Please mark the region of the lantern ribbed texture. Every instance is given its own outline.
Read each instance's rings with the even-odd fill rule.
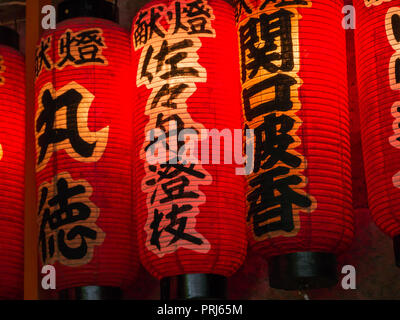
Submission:
[[[395,47],[399,48],[398,39],[398,32],[393,36],[393,28],[398,30],[398,25],[392,25],[392,12],[400,19],[400,1],[383,2],[373,1],[367,8],[364,1],[356,0],[354,4],[357,11],[357,27],[355,31],[357,60],[357,70],[359,85],[360,112],[362,141],[369,205],[373,219],[379,228],[392,237],[400,235],[400,185],[395,177],[400,170],[398,161],[400,154],[399,144],[396,146],[399,129],[398,123],[399,111],[396,106],[396,102],[400,101],[400,89],[392,85],[389,79],[396,74],[395,63],[391,64],[391,59],[396,53]]]
[[[260,190],[261,204],[266,208],[252,213],[263,221],[264,225],[271,223],[270,231],[262,231],[256,235],[254,229],[253,218],[248,218],[248,229],[249,243],[252,249],[267,258],[297,252],[318,252],[338,254],[348,248],[353,236],[353,223],[351,185],[349,124],[349,114],[347,102],[346,53],[345,32],[341,26],[342,17],[341,10],[343,5],[342,1],[313,0],[311,6],[288,5],[281,1],[270,2],[263,10],[259,9],[266,1],[246,0],[247,8],[243,6],[243,1],[237,1],[237,26],[240,46],[241,34],[250,18],[259,19],[261,14],[267,14],[260,20],[276,16],[270,23],[276,26],[269,31],[281,32],[288,40],[284,23],[276,20],[279,15],[283,21],[287,15],[291,15],[290,21],[294,67],[280,66],[281,61],[276,57],[271,60],[277,66],[277,71],[268,71],[262,67],[252,79],[248,74],[245,82],[242,77],[242,86],[243,90],[272,76],[287,75],[293,78],[300,86],[290,86],[290,96],[294,106],[289,110],[278,110],[282,105],[277,104],[277,109],[260,114],[261,118],[245,122],[251,128],[257,131],[262,125],[262,121],[266,115],[285,116],[289,115],[294,121],[293,128],[297,128],[291,135],[293,139],[285,150],[291,154],[296,154],[302,160],[298,167],[288,165],[278,157],[277,163],[267,169],[262,169],[248,176],[247,206],[249,214],[251,206],[257,207],[252,196]],[[302,183],[297,182],[290,185],[291,189],[300,195],[307,196],[310,203],[299,208],[286,191],[280,192],[276,186],[271,197],[269,188],[261,189],[265,179],[256,184],[254,178],[265,172],[271,172],[278,166],[290,169],[288,174],[278,174],[274,178],[275,183],[291,174],[302,178]],[[276,208],[281,208],[285,200],[292,209],[294,222],[292,226],[283,222],[288,228],[283,231],[279,226],[274,229],[273,222],[285,220],[290,209],[282,209],[281,214],[274,218],[270,216]],[[271,101],[271,93],[267,92],[254,96],[250,102],[251,110],[262,102]],[[272,142],[274,149],[283,141],[283,123],[277,130],[276,134],[282,138]],[[280,49],[279,36],[275,34],[276,49],[272,48],[270,53]],[[270,35],[265,27],[261,29],[267,40]],[[269,155],[260,162],[263,164],[274,156]],[[282,55],[288,56],[290,49],[282,50]],[[251,63],[251,57],[247,57],[241,65],[245,61]],[[258,47],[267,46],[264,42],[260,42]],[[247,13],[245,9],[251,9],[252,13]]]
[[[222,130],[229,129],[233,137],[233,129],[241,129],[241,116],[239,70],[233,8],[223,0],[205,0],[196,2],[210,14],[201,13],[194,17],[208,22],[205,28],[210,33],[190,34],[188,3],[193,1],[155,1],[147,3],[134,18],[132,30],[134,76],[138,75],[136,84],[135,129],[136,142],[135,151],[135,212],[138,222],[139,250],[142,264],[155,277],[159,279],[183,274],[200,273],[228,276],[232,275],[244,261],[246,250],[244,195],[244,178],[235,174],[236,164],[225,164],[221,155],[221,164],[211,164],[212,152],[219,150],[224,154],[224,145],[222,140],[220,149],[210,142],[209,148],[210,164],[196,164],[194,168],[203,174],[200,178],[179,171],[178,177],[187,177],[190,185],[185,187],[185,192],[191,191],[200,196],[196,198],[179,198],[164,205],[160,199],[167,195],[162,191],[163,184],[173,181],[171,177],[154,185],[145,184],[148,180],[159,175],[152,175],[144,153],[145,131],[155,128],[157,116],[162,113],[164,118],[177,116],[183,120],[185,129],[190,127]],[[135,40],[138,33],[138,17],[146,12],[149,19],[152,8],[162,16],[158,24],[165,33],[164,39],[155,34],[143,47]],[[171,98],[173,102],[177,104],[177,108],[162,107],[161,102],[153,108],[147,107],[152,100],[150,94],[155,94],[165,83],[170,85],[181,83],[191,86],[186,96],[181,94]],[[188,218],[185,232],[202,239],[202,244],[197,245],[187,240],[171,241],[171,229],[178,229],[178,222],[174,225],[168,214],[173,209],[173,204],[180,206],[189,205],[193,207],[191,211],[178,214],[177,219]],[[167,61],[176,54],[186,56],[177,64],[178,68],[193,68],[200,73],[194,77],[189,69],[187,73],[171,77],[163,83],[162,74],[172,68]],[[189,40],[180,50],[171,50],[162,64],[161,73],[155,66],[155,58],[160,60],[160,54],[163,44],[171,48],[175,43]],[[160,248],[150,239],[154,229],[154,210],[160,210],[164,215],[158,230],[161,230]],[[154,50],[153,57],[147,70],[155,76],[151,83],[141,76],[144,58],[150,50]],[[180,8],[181,20],[188,30],[180,29],[175,34],[176,8]],[[155,206],[151,197],[156,186]],[[158,171],[164,171],[158,163]],[[167,131],[169,125],[163,124]],[[168,10],[172,18],[168,19]]]
[[[23,56],[16,50],[8,46],[0,45],[0,116],[2,125],[0,127],[0,250],[0,299],[23,299],[24,234],[24,171],[25,149],[25,65]]]
[[[132,84],[130,72],[130,50],[128,33],[115,23],[107,20],[86,17],[67,20],[58,24],[56,31],[43,33],[42,38],[44,49],[50,36],[51,42],[44,55],[40,55],[41,47],[39,42],[37,54],[37,69],[40,73],[36,81],[36,150],[38,198],[38,223],[46,233],[39,238],[39,254],[42,264],[54,264],[57,272],[57,290],[89,285],[118,287],[125,288],[133,283],[138,267],[138,258],[132,211],[132,154]],[[82,233],[88,249],[73,253],[62,246],[62,240],[68,246],[75,249],[82,244]],[[54,218],[53,224],[43,219],[45,208],[49,208]],[[47,138],[48,147],[46,155],[41,157],[41,151],[45,148],[40,143],[40,136]],[[77,187],[74,191],[60,193],[61,182],[67,181],[67,188]],[[41,197],[46,187],[49,194],[41,211]],[[60,204],[61,198],[55,198],[57,191],[69,204]],[[51,68],[46,68],[43,56],[50,61]],[[52,234],[55,254],[51,255]],[[95,239],[90,235],[89,229],[96,232]],[[55,118],[54,125],[50,122],[52,113]],[[47,245],[43,252],[43,238]],[[86,216],[88,206],[91,213]],[[50,133],[45,136],[47,127]]]

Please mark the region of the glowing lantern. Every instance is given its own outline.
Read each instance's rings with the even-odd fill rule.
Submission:
[[[369,205],[373,219],[379,228],[394,239],[394,243],[396,258],[396,264],[400,267],[400,169],[398,161],[400,154],[400,129],[399,125],[400,113],[400,55],[400,4],[396,1],[364,1],[358,0],[354,2],[357,12],[356,45],[357,53],[360,108],[362,141]]]
[[[350,165],[349,114],[347,104],[346,56],[345,35],[341,26],[343,1],[291,1],[239,0],[235,3],[241,67],[242,97],[245,126],[254,130],[254,171],[248,176],[247,207],[249,242],[251,249],[268,259],[270,283],[271,287],[289,290],[332,286],[337,282],[336,260],[335,256],[347,248],[352,240],[353,230]]]
[[[136,239],[132,222],[132,121],[132,83],[130,75],[130,50],[128,33],[115,23],[106,19],[115,16],[116,8],[108,2],[78,1],[67,1],[59,6],[61,20],[70,18],[57,24],[57,30],[43,34],[36,52],[36,165],[38,193],[39,253],[42,264],[53,264],[57,269],[57,289],[62,297],[84,299],[118,297],[123,289],[131,284],[136,274],[138,259],[136,255]],[[104,6],[112,11],[95,11]]]
[[[0,299],[23,299],[24,238],[24,182],[25,140],[25,67],[23,55],[18,51],[19,35],[13,30],[0,25],[0,117],[1,121],[0,132],[0,253],[1,260],[0,265]]]
[[[138,222],[139,250],[142,263],[153,276],[161,280],[161,296],[166,299],[221,298],[225,296],[225,279],[234,273],[244,261],[246,249],[244,195],[244,177],[236,174],[237,165],[215,155],[233,154],[229,144],[217,145],[205,131],[215,129],[233,136],[236,128],[240,138],[238,151],[242,157],[241,118],[239,71],[233,7],[223,0],[154,0],[143,7],[133,20],[132,34],[134,70],[136,77],[135,137],[137,138],[135,150],[135,195],[136,199],[135,212]],[[192,143],[195,139],[209,157],[194,153],[185,163],[182,157],[178,158],[190,143],[184,137],[186,129]]]

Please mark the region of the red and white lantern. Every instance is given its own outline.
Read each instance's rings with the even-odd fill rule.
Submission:
[[[346,53],[345,32],[341,27],[343,2],[338,0],[286,1],[236,0],[236,14],[241,67],[242,97],[245,127],[254,130],[254,171],[248,176],[247,213],[249,242],[251,249],[269,260],[270,285],[275,288],[292,289],[333,286],[337,281],[335,256],[348,248],[353,236],[349,126],[349,113],[347,103]]]
[[[109,20],[91,17],[80,17],[66,20],[57,24],[56,30],[44,33],[37,47],[36,58],[36,173],[38,193],[39,251],[42,264],[53,264],[57,269],[57,291],[78,287],[96,286],[124,288],[132,284],[138,267],[133,219],[132,166],[133,145],[132,140],[132,84],[130,72],[130,50],[128,33],[115,23]]]
[[[23,299],[24,262],[24,181],[25,141],[25,64],[23,55],[18,50],[19,37],[17,33],[13,30],[0,26],[0,119],[1,123],[0,130],[0,247],[0,299]]]
[[[239,152],[241,156],[241,116],[239,70],[233,7],[223,0],[154,0],[146,4],[134,17],[132,29],[133,57],[133,68],[136,79],[135,140],[135,212],[138,221],[139,249],[142,264],[155,277],[162,280],[162,298],[191,298],[222,297],[226,278],[233,274],[243,262],[246,250],[244,198],[244,177],[236,174],[236,165],[223,160],[218,164],[212,159],[218,152],[232,154],[232,147],[222,144],[217,146],[208,139],[209,144],[204,148],[204,141],[210,137],[203,132],[214,129],[220,133],[224,130],[233,137],[235,128],[240,132]],[[184,129],[192,131],[191,138],[201,143],[210,159],[197,154],[185,163],[177,157],[182,149],[189,148],[185,136],[181,139]],[[158,150],[158,159],[149,159],[149,150],[157,144],[165,146],[163,151]],[[182,286],[186,286],[187,292],[181,292]]]

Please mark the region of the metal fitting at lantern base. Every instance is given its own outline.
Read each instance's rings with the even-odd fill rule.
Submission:
[[[299,252],[273,257],[268,260],[269,270],[269,279],[270,287],[277,289],[290,290],[300,290],[324,288],[335,286],[338,282],[337,267],[336,257],[334,254],[318,252]]]
[[[214,274],[185,274],[172,277],[163,278],[160,282],[161,288],[161,299],[164,300],[226,300],[226,291],[227,281],[226,277]]]
[[[399,236],[395,236],[393,239],[393,245],[395,257],[395,260],[396,266],[400,268],[400,234]]]
[[[113,21],[114,22],[118,22],[118,8],[116,4],[109,1],[103,0],[65,0],[58,5],[57,12],[57,22],[61,22],[68,19],[82,17],[89,17],[100,18]]]
[[[11,47],[17,50],[19,50],[19,34],[14,30],[10,28],[4,26],[0,26],[0,45],[3,45]]]
[[[59,292],[59,300],[118,300],[122,299],[122,290],[116,287],[102,286],[85,286],[81,287],[78,287],[66,289]]]

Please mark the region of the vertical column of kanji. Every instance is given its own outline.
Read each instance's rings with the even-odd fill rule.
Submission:
[[[242,99],[246,128],[254,129],[254,170],[247,178],[248,182],[247,203],[249,240],[251,248],[269,260],[270,285],[276,288],[293,289],[332,286],[337,282],[335,255],[346,249],[350,243],[353,235],[349,139],[349,118],[346,95],[347,91],[345,37],[341,24],[342,1],[298,1],[237,0],[235,4],[240,55],[242,90]]]
[[[96,286],[124,288],[132,283],[137,269],[136,238],[133,233],[132,174],[132,81],[130,75],[130,54],[129,37],[126,31],[112,21],[92,17],[76,18],[69,16],[70,19],[58,23],[56,31],[43,34],[37,48],[36,71],[36,117],[35,121],[36,135],[39,237],[39,250],[42,264],[53,264],[57,269],[57,291],[78,287]]]
[[[24,228],[24,178],[25,134],[25,73],[24,58],[18,50],[19,37],[17,33],[13,30],[0,26],[0,147],[0,299],[23,299],[23,280]]]
[[[357,68],[359,87],[362,142],[369,204],[372,216],[377,226],[394,239],[394,243],[396,258],[396,263],[400,268],[400,166],[398,162],[400,155],[400,68],[400,5],[398,1],[356,0],[354,4],[357,12],[357,27],[355,31],[357,55]]]
[[[244,178],[235,174],[235,166],[229,161],[220,162],[220,157],[226,153],[232,157],[232,148],[226,140],[224,146],[219,144],[221,131],[233,135],[233,129],[241,129],[240,84],[238,80],[239,71],[233,7],[223,0],[154,0],[143,7],[133,20],[132,32],[134,71],[138,93],[135,117],[136,156],[135,169],[135,191],[141,261],[153,276],[161,280],[162,298],[171,298],[224,297],[225,278],[237,270],[243,261],[246,248],[244,202]],[[204,154],[199,157],[200,143]],[[191,288],[184,291],[182,287]]]

